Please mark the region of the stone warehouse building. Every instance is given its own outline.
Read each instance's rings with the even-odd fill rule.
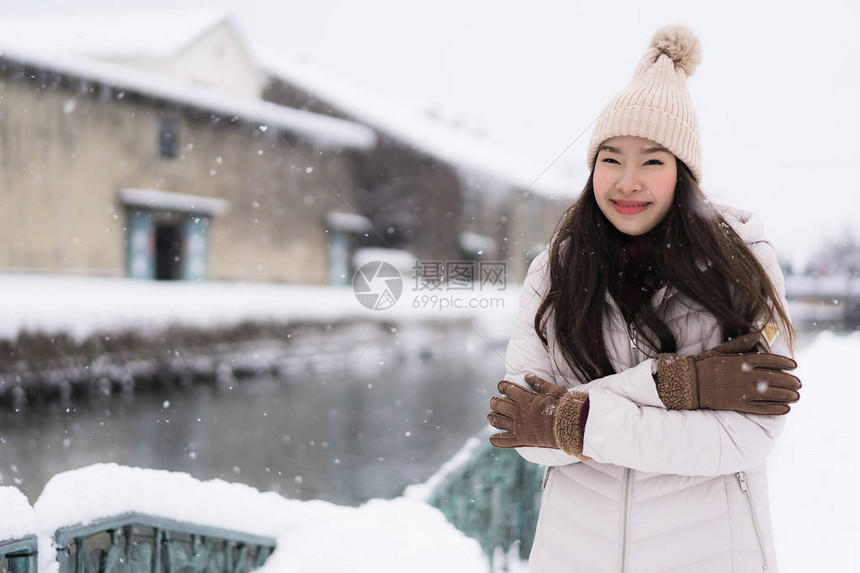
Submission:
[[[319,283],[328,280],[327,214],[352,210],[352,184],[356,153],[376,145],[374,132],[357,124],[269,104],[260,100],[109,63],[70,57],[45,57],[4,48],[0,63],[0,174],[3,182],[0,197],[0,266],[8,270],[36,270],[150,278],[270,280]]]
[[[405,113],[381,99],[364,97],[253,46],[225,12],[185,12],[179,14],[152,12],[0,23],[0,33],[11,46],[0,55],[0,176],[4,180],[0,203],[0,269],[69,272],[165,279],[229,279],[344,284],[354,271],[356,249],[367,246],[401,249],[423,260],[506,260],[511,281],[523,278],[528,261],[539,251],[565,202],[545,197],[549,185],[531,180],[537,170],[512,169],[513,162],[486,149],[475,138],[433,119]]]

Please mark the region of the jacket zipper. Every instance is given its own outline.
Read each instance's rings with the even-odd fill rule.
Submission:
[[[625,468],[623,493],[622,498],[623,509],[622,513],[621,526],[620,553],[620,559],[618,567],[619,573],[624,573],[626,566],[626,552],[627,538],[628,520],[630,496],[631,472],[630,468]]]
[[[745,494],[750,508],[754,526],[762,557],[762,570],[764,571],[768,569],[768,565],[765,548],[759,525],[757,518],[757,515],[751,491],[744,472],[738,472],[735,474],[739,483],[741,491]]]
[[[544,471],[544,472],[541,483],[541,492],[545,491],[546,487],[550,474],[550,472],[553,466],[547,466]]]
[[[620,543],[620,559],[618,567],[619,573],[624,573],[626,566],[626,559],[628,519],[630,498],[630,492],[632,477],[632,472],[630,468],[625,468],[622,498],[621,534]],[[630,326],[629,335],[632,364],[633,367],[639,363],[641,357],[639,348],[636,341],[637,335],[635,327]]]
[[[631,353],[632,363],[631,367],[637,366],[641,360],[641,352],[638,346],[637,341],[637,332],[635,327],[630,327],[629,337],[631,349]]]

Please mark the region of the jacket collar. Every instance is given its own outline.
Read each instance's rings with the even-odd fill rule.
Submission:
[[[664,284],[651,296],[651,303],[654,308],[658,308],[678,293],[678,289],[674,286]],[[605,298],[609,307],[615,312],[621,315],[621,311],[612,295],[607,291]]]

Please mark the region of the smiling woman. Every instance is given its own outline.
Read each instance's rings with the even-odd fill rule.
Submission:
[[[783,280],[774,252],[752,214],[710,204],[699,187],[702,172],[698,125],[685,83],[700,59],[699,41],[687,28],[676,26],[659,30],[629,85],[611,102],[596,123],[587,155],[592,172],[581,195],[561,218],[549,249],[536,258],[526,278],[506,357],[507,373],[491,403],[490,424],[502,431],[489,439],[494,446],[517,448],[526,460],[548,467],[530,564],[532,572],[577,571],[588,573],[635,570],[710,573],[776,571],[768,503],[766,461],[793,402],[799,400],[800,381],[791,374],[794,331],[786,313]]]

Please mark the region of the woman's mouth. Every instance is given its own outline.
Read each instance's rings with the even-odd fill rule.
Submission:
[[[649,202],[635,201],[615,199],[610,201],[615,209],[622,214],[633,214],[641,212],[648,207],[651,203]]]

